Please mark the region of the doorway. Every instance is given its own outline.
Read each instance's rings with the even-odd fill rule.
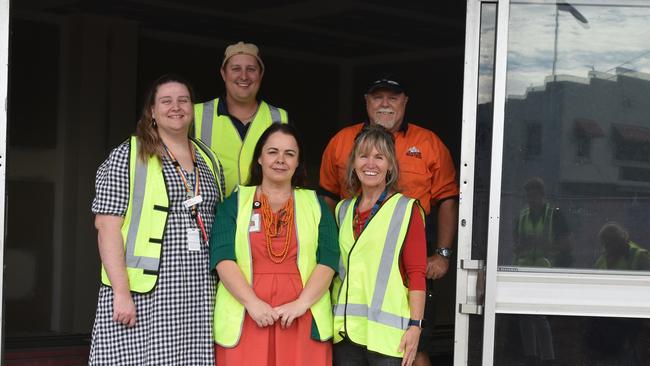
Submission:
[[[299,128],[307,142],[307,158],[312,185],[316,187],[321,154],[330,137],[341,127],[364,120],[363,94],[369,81],[381,73],[389,72],[402,78],[411,95],[406,118],[437,133],[447,145],[457,163],[460,151],[465,13],[465,3],[413,1],[406,4],[372,1],[297,1],[229,3],[195,0],[181,2],[125,0],[107,2],[74,0],[14,1],[10,10],[11,27],[7,183],[8,187],[5,300],[5,350],[87,344],[94,317],[99,276],[99,262],[90,206],[93,196],[95,171],[111,149],[125,139],[134,129],[145,89],[159,74],[177,72],[193,82],[200,102],[224,93],[218,70],[225,45],[242,40],[259,44],[267,69],[261,92],[264,99],[288,110],[290,120]],[[455,273],[451,271],[436,287],[438,302],[437,329],[440,354],[450,355],[453,345]],[[31,227],[39,227],[38,236],[24,237]],[[38,206],[37,213],[29,209]]]

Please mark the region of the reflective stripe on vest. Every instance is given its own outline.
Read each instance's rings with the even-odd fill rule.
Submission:
[[[214,112],[216,103],[217,103],[218,99],[203,103],[203,109],[201,129],[201,134],[200,138],[210,149],[212,146],[212,129]]]
[[[268,105],[270,110],[271,118],[272,123],[280,123],[282,122],[281,118],[281,114],[278,108],[275,107],[271,105]]]
[[[147,179],[148,164],[137,158],[134,176],[133,195],[131,201],[133,209],[132,210],[131,222],[125,242],[125,258],[127,267],[138,268],[149,271],[158,271],[160,263],[159,257],[153,258],[135,255],[136,240],[143,208],[145,191]],[[138,157],[137,146],[135,156]],[[134,143],[132,139],[132,144]]]
[[[351,202],[350,198],[345,200],[343,201],[342,202],[339,209],[337,217],[338,222],[337,223],[340,229],[342,222],[343,222],[349,206]],[[346,273],[346,270],[343,261],[342,257],[340,257],[339,260],[339,268],[338,275],[341,281],[343,281],[345,277]]]
[[[403,284],[399,266],[399,257],[409,226],[411,214],[415,201],[400,194],[396,194],[385,202],[358,238],[354,241],[353,226],[353,199],[341,202],[337,208],[337,216],[340,226],[340,234],[341,256],[346,274],[335,279],[332,290],[336,300],[334,304],[334,343],[340,342],[345,335],[354,343],[365,345],[368,350],[395,357],[403,357],[397,350],[400,340],[408,326],[410,311],[408,303],[408,288]]]
[[[288,114],[284,110],[274,107],[263,101],[259,105],[258,110],[243,139],[233,124],[229,116],[217,116],[218,98],[204,103],[195,105],[195,136],[203,141],[217,156],[223,165],[226,184],[226,196],[230,194],[238,184],[245,184],[249,178],[253,152],[258,139],[267,127],[274,123],[288,123]]]
[[[318,228],[322,212],[321,207],[315,192],[311,190],[301,189],[295,189],[294,193],[295,227],[298,244],[297,263],[303,286],[305,285],[317,263],[317,254],[319,233]],[[215,342],[224,347],[234,347],[239,343],[246,309],[237,301],[221,282],[218,283],[213,321],[213,334]],[[248,284],[253,284],[253,269],[249,228],[256,187],[240,186],[237,191],[238,207],[236,222],[235,247],[235,254],[237,264]],[[321,298],[312,305],[310,309],[320,337],[322,342],[332,337],[332,317],[330,296],[329,291],[325,291]]]
[[[212,172],[217,186],[219,196],[218,197],[218,202],[222,202],[225,198],[225,178],[223,174],[223,170],[222,166],[220,162],[209,147],[199,139],[191,138],[192,143],[193,141],[198,148],[199,146],[199,152],[207,163],[209,162],[208,166]]]

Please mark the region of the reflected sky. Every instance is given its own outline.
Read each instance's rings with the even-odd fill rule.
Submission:
[[[483,4],[481,8],[480,44],[479,59],[479,63],[478,104],[492,102],[494,64],[495,42],[496,18],[496,4]]]
[[[649,6],[624,7],[620,6],[597,6],[577,5],[573,6],[588,20],[588,24],[584,24],[568,11],[557,11],[557,54],[556,75],[570,75],[586,79],[590,71],[614,73],[617,67],[650,74],[650,44],[647,40],[650,32],[650,3]],[[556,6],[552,4],[512,4],[510,10],[508,50],[507,96],[524,95],[527,88],[543,86],[545,78],[551,76],[553,67],[556,18]],[[494,29],[485,28],[482,32],[494,32]],[[491,61],[481,57],[481,63]],[[479,96],[479,100],[485,100],[486,96]]]

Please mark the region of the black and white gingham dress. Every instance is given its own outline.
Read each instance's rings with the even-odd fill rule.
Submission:
[[[163,174],[167,183],[170,209],[163,239],[161,261],[158,281],[154,291],[148,294],[132,294],[135,303],[137,323],[132,329],[112,321],[113,293],[110,287],[104,286],[100,288],[89,361],[89,365],[214,365],[212,331],[212,314],[215,291],[215,276],[209,268],[209,251],[207,245],[203,244],[200,252],[191,252],[187,250],[186,229],[195,225],[189,210],[181,204],[186,198],[186,192],[177,171],[168,159],[163,159]],[[128,205],[129,178],[129,142],[127,141],[113,150],[108,158],[98,169],[96,179],[96,194],[92,207],[93,213],[124,216]],[[200,174],[202,202],[199,208],[209,234],[214,219],[215,205],[220,197],[211,172],[197,151],[197,160]],[[194,174],[186,174],[194,184]]]

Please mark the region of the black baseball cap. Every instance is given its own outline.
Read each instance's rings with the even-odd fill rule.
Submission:
[[[378,90],[389,90],[397,92],[406,94],[405,88],[402,83],[395,78],[390,76],[385,75],[371,82],[368,87],[366,94],[370,94]]]

